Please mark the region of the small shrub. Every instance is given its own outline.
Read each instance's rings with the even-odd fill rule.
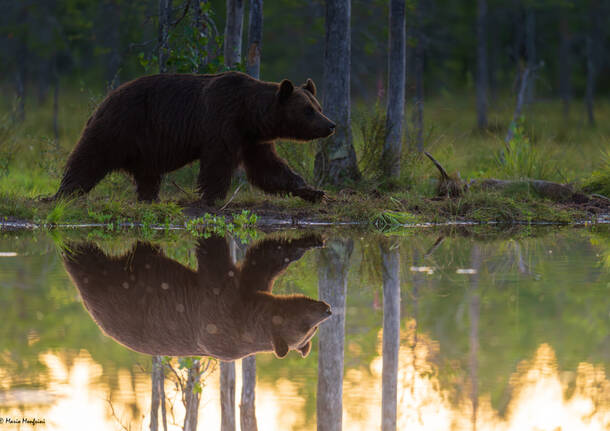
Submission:
[[[512,125],[514,134],[512,139],[506,144],[506,148],[497,155],[496,160],[498,173],[505,177],[515,179],[552,179],[561,175],[556,165],[549,160],[548,155],[543,155],[539,151],[532,143],[525,131],[522,118],[518,123]]]
[[[582,190],[588,193],[593,193],[600,194],[607,197],[610,197],[610,150],[602,151],[601,157],[602,161],[602,165],[599,170],[594,171],[590,179],[586,183]]]

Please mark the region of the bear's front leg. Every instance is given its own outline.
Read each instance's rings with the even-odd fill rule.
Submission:
[[[323,191],[317,190],[306,184],[303,178],[293,171],[276,153],[273,143],[260,143],[250,145],[245,148],[243,154],[243,161],[247,176],[250,182],[261,189],[266,192],[275,194],[290,193],[310,202],[317,202],[323,199],[325,195]]]

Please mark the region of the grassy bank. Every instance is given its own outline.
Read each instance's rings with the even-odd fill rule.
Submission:
[[[239,214],[245,209],[265,217],[333,221],[358,221],[382,226],[423,221],[438,222],[461,220],[510,222],[519,221],[569,222],[594,218],[596,212],[584,205],[568,205],[543,199],[533,191],[523,187],[497,192],[470,191],[458,199],[435,199],[438,172],[428,160],[410,151],[407,143],[403,157],[401,178],[390,187],[376,166],[385,133],[383,111],[379,106],[370,108],[355,105],[353,129],[354,141],[364,179],[341,190],[329,190],[330,202],[312,205],[296,198],[265,195],[246,184],[219,215]],[[28,100],[26,120],[18,126],[12,122],[10,107],[4,106],[0,118],[0,217],[46,223],[113,223],[133,222],[148,225],[184,224],[190,217],[202,215],[197,209],[182,210],[196,199],[195,184],[198,166],[194,164],[168,175],[163,183],[160,203],[147,205],[135,202],[135,188],[130,179],[120,173],[109,175],[86,198],[48,203],[38,201],[37,196],[53,194],[58,185],[63,165],[86,120],[102,96],[84,91],[65,92],[60,100],[58,140],[54,138],[51,101],[39,104]],[[490,127],[485,131],[475,130],[474,102],[467,98],[441,98],[427,102],[425,116],[425,146],[448,170],[464,179],[483,178],[513,179],[534,178],[568,183],[589,193],[610,194],[610,123],[602,122],[593,129],[586,124],[584,107],[574,103],[569,117],[564,117],[559,102],[549,101],[538,102],[530,107],[517,129],[514,139],[507,148],[503,141],[512,114],[513,102],[509,96],[496,103],[490,114]],[[278,151],[311,183],[315,150],[315,144],[280,143]],[[596,106],[598,118],[610,115],[610,106],[602,100]]]

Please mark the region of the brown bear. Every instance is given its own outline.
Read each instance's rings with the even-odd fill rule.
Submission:
[[[293,261],[299,259],[309,248],[322,246],[323,242],[318,236],[310,235],[292,241],[273,239],[260,242],[249,249],[242,265],[237,266],[232,263],[228,246],[224,238],[213,237],[199,241],[197,249],[198,268],[196,272],[165,256],[158,247],[140,242],[125,256],[118,258],[107,257],[97,246],[90,243],[72,244],[64,251],[64,264],[79,291],[85,307],[103,331],[118,342],[135,351],[152,355],[184,356],[205,355],[228,361],[245,357],[258,352],[273,351],[277,357],[284,357],[290,349],[298,350],[304,358],[311,350],[311,341],[319,324],[331,315],[329,304],[300,295],[278,296],[271,293],[275,277]]]
[[[291,193],[311,202],[318,201],[324,197],[324,192],[308,186],[275,152],[274,141],[280,138],[301,141],[327,137],[334,132],[335,124],[322,114],[322,108],[315,97],[316,87],[310,78],[303,86],[295,87],[288,79],[278,83],[260,81],[237,71],[209,75],[181,74],[161,74],[142,77],[122,85],[109,94],[89,119],[76,146],[70,155],[58,190],[53,198],[88,192],[110,172],[122,170],[132,175],[135,181],[139,200],[150,201],[157,199],[163,175],[199,159],[198,190],[201,194],[202,203],[209,205],[224,197],[229,189],[232,176],[238,166],[243,165],[250,182],[266,192],[281,194]]]

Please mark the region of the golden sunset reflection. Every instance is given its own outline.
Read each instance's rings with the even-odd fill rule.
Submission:
[[[438,369],[431,359],[438,351],[439,345],[421,333],[414,337],[415,322],[411,319],[401,333],[401,343],[399,354],[397,428],[401,430],[431,431],[439,430],[516,431],[553,431],[564,430],[601,431],[610,429],[610,383],[605,373],[604,366],[581,362],[575,372],[560,372],[553,347],[541,343],[531,360],[522,361],[509,379],[511,392],[506,414],[502,415],[492,407],[489,395],[479,394],[476,415],[473,415],[472,403],[467,389],[453,398],[449,390],[441,388],[437,375]],[[371,374],[355,371],[347,372],[344,387],[344,430],[378,429],[381,422],[381,391],[382,357],[378,356],[370,365]],[[357,393],[368,393],[368,402],[358,397]],[[358,386],[360,390],[353,394],[349,388]],[[569,382],[575,386],[571,390]]]
[[[607,431],[610,427],[610,384],[603,366],[581,362],[575,370],[559,370],[553,347],[542,343],[528,360],[522,361],[507,379],[510,387],[510,399],[503,414],[493,408],[489,394],[481,393],[477,399],[477,412],[473,414],[470,388],[463,388],[460,393],[442,387],[438,375],[438,366],[433,358],[438,355],[440,346],[424,334],[415,334],[415,322],[411,320],[403,326],[399,353],[397,426],[399,430],[557,431],[562,430]],[[115,388],[101,382],[102,368],[84,350],[68,360],[64,355],[48,352],[41,354],[39,359],[48,369],[41,379],[43,389],[4,388],[0,396],[2,417],[37,417],[46,419],[46,425],[38,425],[36,429],[55,430],[83,430],[103,430],[120,429],[124,426],[134,429],[149,429],[150,377],[143,371],[133,377],[129,370],[119,369]],[[343,430],[379,429],[381,421],[382,356],[379,343],[379,355],[370,363],[370,369],[349,369],[344,373]],[[306,420],[305,400],[299,393],[299,383],[281,377],[272,384],[259,380],[256,389],[256,413],[260,430],[314,430],[316,423]],[[219,373],[217,368],[205,381],[199,413],[199,429],[220,429]],[[175,387],[167,380],[166,396],[174,401],[172,409],[168,407],[168,430],[180,430],[185,412]],[[239,419],[240,362],[236,362],[236,414]]]

